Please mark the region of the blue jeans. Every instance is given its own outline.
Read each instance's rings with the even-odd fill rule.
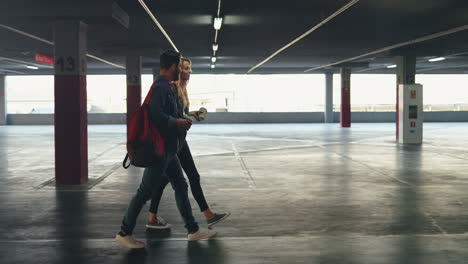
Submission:
[[[196,167],[190,150],[187,142],[186,141],[181,149],[177,154],[182,167],[186,174],[190,185],[192,194],[199,206],[201,213],[209,208],[202,189],[200,181],[200,176]],[[149,212],[157,214],[158,209],[160,202],[164,189],[168,182],[165,184],[161,184],[158,189],[154,190],[151,201]]]
[[[151,197],[154,191],[167,184],[168,180],[170,182],[175,193],[175,198],[178,209],[185,223],[185,227],[189,233],[194,233],[198,231],[199,227],[192,214],[192,210],[188,196],[188,186],[183,174],[178,156],[177,155],[165,162],[159,163],[145,169],[141,183],[135,195],[130,202],[126,213],[123,219],[121,227],[121,234],[127,235],[131,235],[136,224],[136,220],[142,208]]]

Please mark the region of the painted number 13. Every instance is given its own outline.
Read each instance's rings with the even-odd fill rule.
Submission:
[[[61,72],[69,71],[70,72],[74,71],[76,67],[75,65],[75,61],[72,57],[68,57],[65,59],[62,57],[60,57],[57,61],[56,63],[60,69]]]

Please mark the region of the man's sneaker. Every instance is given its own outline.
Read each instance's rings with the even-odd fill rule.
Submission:
[[[204,239],[208,239],[216,235],[217,233],[216,231],[212,230],[206,230],[200,229],[196,232],[191,234],[188,234],[188,241],[195,241]]]
[[[219,214],[215,213],[213,218],[207,220],[208,226],[209,227],[210,227],[224,220],[230,216],[230,212],[226,212],[228,213],[223,213]]]
[[[146,245],[142,242],[135,239],[132,235],[122,236],[118,234],[117,234],[114,241],[123,246],[129,248],[144,248],[145,246]]]
[[[154,229],[167,229],[171,227],[171,225],[166,222],[163,218],[158,216],[157,218],[152,221],[148,221],[146,225],[147,228]]]

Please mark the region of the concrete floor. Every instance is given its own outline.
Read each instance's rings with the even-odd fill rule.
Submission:
[[[337,124],[219,125],[196,125],[190,131],[189,142],[202,178],[202,183],[209,203],[214,210],[231,210],[232,216],[215,228],[220,234],[215,240],[189,243],[185,240],[185,230],[176,209],[171,188],[167,188],[159,211],[173,226],[171,232],[145,232],[146,206],[139,220],[134,236],[147,240],[147,250],[126,250],[112,242],[124,212],[141,179],[142,169],[136,168],[125,170],[120,166],[124,155],[125,126],[89,126],[89,185],[56,188],[53,183],[54,171],[53,126],[0,126],[0,263],[206,263],[466,263],[468,258],[468,151],[468,123],[425,123],[425,141],[421,147],[402,147],[394,143],[394,124],[355,124],[349,129],[340,129]],[[203,224],[203,217],[192,199],[195,217]]]

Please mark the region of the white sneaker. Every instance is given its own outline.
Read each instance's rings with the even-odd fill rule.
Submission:
[[[129,235],[125,236],[120,236],[122,235],[117,234],[114,241],[123,246],[129,248],[144,248],[145,246],[145,244],[143,242],[136,240],[133,236]]]
[[[188,241],[195,241],[204,239],[208,239],[216,235],[217,233],[216,231],[212,230],[205,230],[199,229],[198,231],[192,234],[188,234]]]

